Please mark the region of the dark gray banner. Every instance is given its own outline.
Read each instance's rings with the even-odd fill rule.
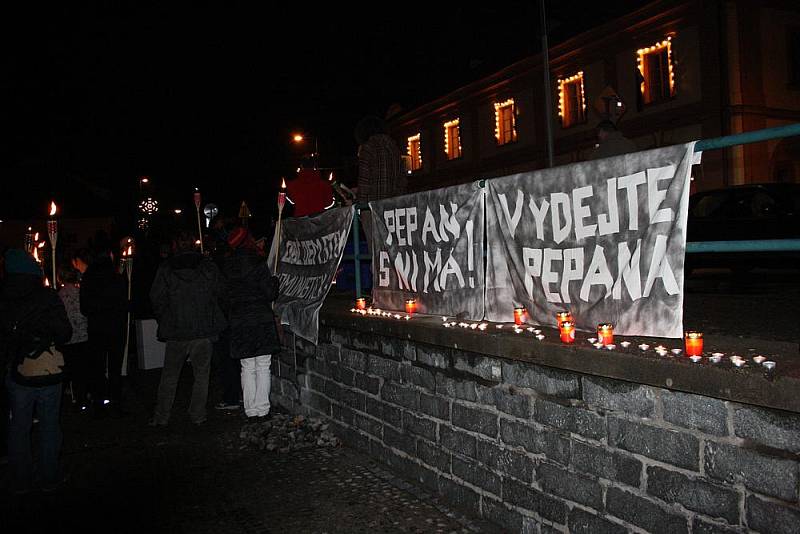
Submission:
[[[484,190],[473,183],[370,202],[373,228],[371,248],[373,271],[373,305],[390,310],[404,310],[405,299],[416,298],[418,313],[456,315],[475,320],[483,319],[484,312]]]
[[[318,313],[328,293],[341,260],[353,219],[354,207],[332,209],[313,217],[290,218],[282,221],[277,274],[280,284],[280,294],[274,305],[275,313],[279,315],[283,324],[291,325],[293,332],[316,345],[318,336]],[[275,266],[276,241],[273,242],[269,257],[270,267]]]
[[[488,253],[486,304],[487,318],[493,321],[513,321],[513,307],[526,307],[532,324],[555,325],[555,312],[570,310],[579,329],[593,331],[599,323],[612,322],[618,334],[666,337],[682,337],[683,279],[690,172],[695,155],[692,143],[488,180],[487,227]]]

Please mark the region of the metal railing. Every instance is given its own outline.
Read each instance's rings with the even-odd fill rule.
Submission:
[[[777,239],[775,240],[739,240],[721,241],[687,242],[686,253],[754,252],[800,251],[800,239]],[[698,141],[695,146],[695,152],[700,152],[731,147],[746,144],[794,136],[800,136],[800,122],[787,125],[704,140]],[[356,298],[362,297],[361,284],[361,261],[371,262],[371,254],[360,254],[359,223],[359,214],[361,209],[369,209],[368,205],[360,204],[356,207],[351,231],[353,236],[353,254],[344,255],[343,260],[354,261],[354,270]],[[480,180],[480,186],[485,187],[485,180]]]

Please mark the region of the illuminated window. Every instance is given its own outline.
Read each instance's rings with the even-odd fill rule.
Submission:
[[[513,99],[509,99],[501,103],[494,103],[496,124],[495,131],[495,135],[498,145],[504,145],[516,141],[517,136],[515,126],[515,107]]]
[[[455,119],[444,123],[445,144],[444,145],[445,152],[449,160],[460,158],[462,154],[459,119]]]
[[[558,82],[559,91],[558,112],[562,123],[562,127],[567,128],[574,125],[586,122],[586,106],[584,90],[584,82],[583,73],[582,71],[565,79],[559,79]]]
[[[417,134],[408,138],[407,143],[407,153],[410,158],[410,170],[415,171],[422,168],[422,161],[420,143],[421,136],[418,132]]]
[[[674,78],[671,48],[671,36],[663,41],[637,51],[637,65],[639,73],[640,90],[644,104],[655,103],[666,100],[674,96],[675,92]]]

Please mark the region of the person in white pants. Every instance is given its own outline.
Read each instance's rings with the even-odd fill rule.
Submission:
[[[223,261],[222,271],[226,281],[226,306],[228,310],[230,333],[230,358],[241,360],[241,379],[244,409],[247,417],[264,417],[270,412],[271,358],[280,351],[281,347],[272,307],[272,303],[278,295],[278,280],[270,274],[265,258],[258,253],[255,242],[246,228],[236,227],[228,236],[227,241],[232,251]]]
[[[267,354],[241,360],[241,379],[243,394],[243,402],[245,414],[249,417],[264,417],[270,412],[270,402],[269,398],[271,385],[271,355]]]

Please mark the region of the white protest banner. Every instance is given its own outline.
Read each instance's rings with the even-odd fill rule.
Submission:
[[[483,319],[484,310],[484,266],[483,262],[484,222],[484,191],[476,184],[462,185],[370,202],[373,229],[371,247],[373,271],[373,306],[394,310],[404,310],[404,299],[413,298],[417,300],[417,311],[421,313],[451,315],[477,320]]]
[[[340,263],[352,222],[354,210],[353,206],[344,208],[332,209],[312,217],[289,218],[281,222],[279,257],[277,272],[280,290],[273,309],[283,324],[290,324],[294,333],[316,345],[318,337],[318,315],[323,302],[329,291]],[[277,235],[269,255],[269,266],[273,265],[278,239]]]
[[[682,337],[683,277],[691,164],[700,156],[693,153],[694,143],[690,143],[488,180],[489,195],[487,207],[487,319],[494,321],[512,321],[514,306],[526,307],[532,323],[554,326],[556,311],[571,311],[578,329],[593,330],[599,323],[612,322],[617,334],[668,337]]]

